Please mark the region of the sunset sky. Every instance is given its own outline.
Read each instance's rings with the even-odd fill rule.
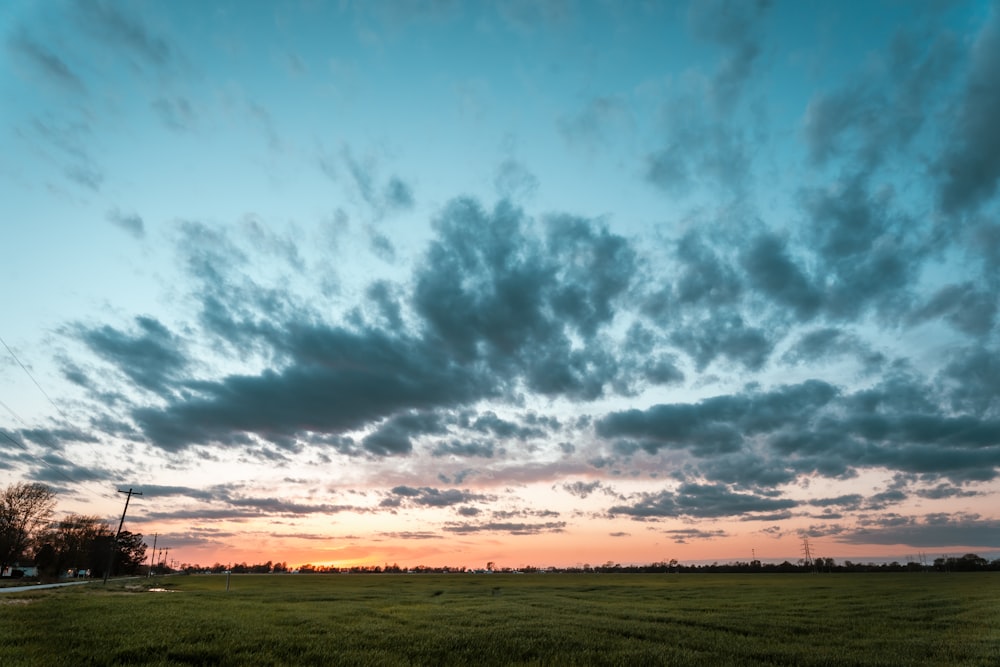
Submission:
[[[58,491],[59,510],[119,520],[128,487],[136,490],[125,525],[183,562],[499,566],[799,559],[807,535],[813,555],[858,561],[1000,553],[1000,3],[908,2],[456,0],[229,2],[9,0],[0,4],[0,313],[0,484],[40,480]]]

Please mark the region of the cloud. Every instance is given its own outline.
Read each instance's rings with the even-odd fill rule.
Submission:
[[[539,188],[539,182],[536,176],[522,163],[509,157],[498,165],[494,178],[494,189],[500,198],[515,201],[526,201],[531,199]]]
[[[384,198],[389,208],[393,209],[406,210],[411,209],[414,204],[414,197],[411,187],[399,178],[394,176],[390,179],[385,188]]]
[[[439,442],[432,451],[432,455],[436,457],[452,456],[465,457],[493,458],[498,453],[496,447],[495,443],[487,441],[465,441],[456,439],[449,441]]]
[[[938,196],[941,209],[948,214],[962,213],[990,199],[996,194],[1000,173],[1000,132],[994,119],[1000,115],[1000,88],[995,83],[1000,77],[1000,12],[995,3],[972,47],[964,91],[951,116],[953,120],[945,150],[935,165],[940,175]]]
[[[678,196],[686,195],[697,187],[715,187],[733,199],[742,197],[749,179],[753,149],[751,140],[732,123],[714,119],[714,114],[704,109],[703,92],[696,85],[692,91],[679,93],[665,100],[661,113],[661,138],[657,148],[645,154],[642,167],[644,179],[667,195]]]
[[[721,538],[727,536],[726,531],[721,529],[714,530],[697,528],[686,528],[684,529],[675,529],[664,531],[664,534],[671,538],[675,544],[689,544],[693,541],[711,540]]]
[[[687,20],[693,35],[716,44],[724,48],[724,57],[712,80],[712,97],[717,109],[724,112],[731,110],[738,100],[746,81],[750,78],[761,51],[759,28],[761,19],[770,5],[770,0],[741,1],[737,0],[699,0],[689,5]]]
[[[99,191],[104,180],[104,175],[101,169],[95,164],[82,162],[68,165],[64,171],[64,175],[70,180],[83,187],[95,192]]]
[[[603,488],[602,483],[598,480],[590,482],[577,481],[572,483],[565,483],[560,487],[571,494],[580,498],[585,498],[596,491]]]
[[[911,320],[918,322],[938,318],[944,318],[957,329],[971,336],[986,336],[995,325],[998,307],[996,296],[993,292],[977,288],[972,282],[945,285],[929,298],[926,303],[911,314]]]
[[[231,442],[238,433],[253,433],[265,436],[294,437],[311,433],[343,433],[405,410],[418,410],[465,402],[489,394],[486,381],[473,370],[460,367],[420,341],[406,338],[393,338],[376,331],[353,332],[328,326],[297,323],[284,333],[282,347],[292,360],[287,367],[254,375],[232,375],[218,380],[189,383],[190,394],[161,408],[137,408],[132,416],[155,445],[169,449],[180,449],[197,442]],[[377,454],[403,453],[407,449],[402,441],[377,437],[364,444],[367,451]]]
[[[802,124],[803,134],[812,162],[818,166],[841,156],[864,171],[869,171],[895,155],[907,152],[924,127],[926,119],[934,117],[940,87],[946,85],[959,57],[957,38],[950,33],[936,28],[924,30],[910,26],[897,31],[884,53],[879,53],[881,68],[868,68],[839,87],[814,94],[808,104]]]
[[[624,101],[612,96],[599,96],[591,99],[579,113],[561,116],[556,123],[559,132],[570,146],[577,147],[590,154],[609,149],[611,144],[611,135],[623,126],[629,126],[632,120],[628,106]]]
[[[609,513],[613,515],[623,514],[638,519],[653,519],[671,517],[716,518],[738,516],[753,518],[756,513],[780,511],[796,507],[798,502],[791,499],[776,498],[760,495],[733,492],[724,485],[683,484],[677,491],[666,490],[656,493],[642,494],[639,500],[629,505],[619,505],[609,508]]]
[[[807,320],[813,317],[822,305],[823,297],[821,290],[817,288],[789,254],[786,241],[772,234],[762,234],[753,241],[743,255],[743,265],[747,273],[749,284],[783,306],[792,309],[800,320]]]
[[[995,345],[981,345],[977,344],[956,349],[947,357],[945,367],[941,370],[940,379],[943,388],[954,409],[970,412],[974,414],[987,414],[1000,407],[1000,352]]]
[[[8,43],[10,48],[19,55],[38,73],[58,87],[75,94],[80,95],[86,94],[87,88],[81,79],[67,64],[61,57],[45,46],[36,42],[23,32],[19,32],[12,37]]]
[[[174,451],[196,443],[252,443],[254,436],[269,440],[343,436],[403,413],[466,405],[501,392],[508,383],[522,380],[535,391],[584,399],[600,396],[620,372],[599,336],[615,315],[615,302],[626,295],[637,259],[630,244],[594,221],[555,215],[538,227],[503,201],[491,215],[470,200],[459,200],[446,207],[438,226],[440,233],[415,271],[412,313],[404,314],[388,283],[373,283],[367,291],[387,330],[359,323],[355,329],[326,324],[288,292],[262,288],[242,274],[252,256],[224,230],[189,221],[179,226],[179,249],[187,270],[195,282],[200,324],[226,346],[279,362],[257,375],[232,375],[214,379],[184,380],[181,341],[149,319],[139,320],[142,334],[127,334],[112,328],[80,329],[80,337],[97,353],[116,364],[138,385],[156,391],[177,391],[164,405],[137,407],[132,416],[151,443]],[[407,454],[412,451],[411,434],[391,420],[360,438],[361,450],[379,456]],[[504,437],[528,438],[540,435],[539,424],[513,427],[494,415],[481,415],[472,428]],[[294,244],[258,234],[256,222],[242,231],[256,253],[275,251],[300,267]],[[416,317],[411,334],[397,327],[409,315]],[[357,451],[348,440],[332,443],[342,451]],[[462,453],[462,448],[445,445],[437,453]],[[140,353],[150,356],[141,365],[128,362]],[[480,444],[465,454],[490,455]]]
[[[95,328],[88,328],[82,325],[76,325],[72,333],[98,356],[114,365],[137,386],[155,393],[164,393],[171,389],[188,369],[188,361],[183,350],[183,341],[158,320],[147,316],[135,317],[133,332],[126,332],[107,325]]]
[[[825,276],[825,282],[817,287],[824,293],[824,311],[834,318],[852,320],[873,309],[888,320],[897,319],[908,307],[912,297],[908,287],[914,283],[923,257],[927,255],[926,241],[918,222],[893,209],[894,192],[886,187],[873,193],[864,174],[855,173],[826,188],[805,188],[801,194],[802,206],[808,220],[803,231],[803,241],[815,249],[816,274]]]
[[[742,365],[751,370],[760,370],[770,357],[774,344],[764,329],[748,325],[737,311],[720,309],[683,327],[676,328],[670,336],[671,342],[689,354],[694,360],[699,371],[703,370],[719,356]]]
[[[378,456],[383,456],[407,454],[412,451],[412,437],[428,434],[440,434],[446,431],[438,416],[432,413],[410,412],[395,415],[378,426],[378,428],[362,440],[362,446],[369,452]]]
[[[137,239],[142,239],[145,235],[145,229],[143,219],[137,213],[124,213],[116,207],[108,211],[107,218],[109,221],[127,232]]]
[[[838,390],[824,382],[814,380],[798,385],[780,387],[767,393],[722,396],[706,399],[696,404],[659,404],[645,410],[630,410],[610,413],[598,421],[595,428],[598,435],[605,438],[634,438],[640,447],[650,453],[655,453],[662,448],[688,448],[697,456],[710,456],[738,451],[742,445],[744,437],[771,432],[794,425],[801,426],[807,423],[811,412],[820,409],[836,396]]]
[[[160,96],[151,102],[150,106],[162,122],[168,129],[176,131],[191,131],[197,126],[198,116],[192,104],[186,97],[180,95],[172,97]]]
[[[454,522],[445,524],[442,529],[450,533],[467,534],[490,532],[496,532],[514,535],[533,535],[549,533],[560,533],[565,531],[566,522],[525,523],[521,522],[489,522],[481,524],[460,523]]]
[[[966,546],[970,548],[993,549],[1000,547],[1000,521],[993,519],[985,519],[975,514],[959,514],[953,515],[931,514],[922,518],[901,516],[899,521],[886,521],[878,517],[853,531],[849,531],[838,536],[838,541],[855,544],[901,544],[917,548]]]
[[[101,40],[103,44],[122,48],[149,64],[159,67],[167,66],[173,57],[172,48],[166,40],[150,31],[141,21],[125,12],[121,4],[104,0],[76,0],[77,15],[81,18],[80,24]]]
[[[869,372],[876,370],[886,362],[885,355],[873,350],[856,335],[836,327],[822,327],[805,331],[781,358],[787,363],[805,365],[845,356],[855,356]]]
[[[423,487],[417,488],[405,486],[399,486],[390,490],[393,496],[408,504],[429,507],[449,507],[476,501],[489,500],[485,496],[457,489],[440,489],[429,487]]]
[[[591,399],[601,395],[618,370],[613,360],[596,341],[597,333],[613,319],[615,301],[626,292],[634,269],[634,251],[624,239],[589,221],[558,215],[547,220],[544,240],[533,233],[523,212],[504,200],[489,214],[470,198],[450,203],[436,222],[439,238],[433,242],[415,276],[414,309],[427,325],[430,336],[460,363],[483,359],[500,378],[522,373],[529,388],[542,394]],[[574,350],[570,335],[581,336],[584,345]]]
[[[101,441],[93,434],[77,428],[52,428],[46,429],[32,428],[30,429],[22,429],[18,432],[23,440],[35,443],[54,450],[62,450],[66,443],[86,443],[95,444]]]

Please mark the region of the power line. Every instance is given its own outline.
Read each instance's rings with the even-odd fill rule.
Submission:
[[[0,336],[0,342],[17,364],[30,379],[40,392],[56,410],[63,419],[71,425],[73,420],[60,408],[4,340]],[[7,439],[16,444],[34,459],[47,467],[74,485],[83,487],[86,491],[87,487],[84,482],[75,480],[64,471],[35,454],[24,445],[7,434],[3,434]],[[29,428],[27,422],[23,419],[7,404],[0,400],[0,404],[25,428]],[[46,443],[54,452],[62,449],[57,442],[50,440]],[[101,455],[88,444],[83,442],[94,455],[95,459],[102,459]],[[105,492],[95,492],[91,489],[98,497],[109,499],[114,498]],[[41,433],[45,433],[45,429],[40,429]]]
[[[86,483],[74,479],[61,468],[53,464],[31,451],[29,447],[9,434],[5,430],[0,430],[0,436],[17,446],[37,462],[45,466],[68,482],[77,487],[82,487],[82,490],[96,497],[110,500],[111,496],[88,487]]]
[[[35,378],[15,354],[1,336],[0,341],[13,359],[28,376],[43,395],[55,409],[59,412],[62,417],[67,418],[58,405],[57,405],[45,391]]]

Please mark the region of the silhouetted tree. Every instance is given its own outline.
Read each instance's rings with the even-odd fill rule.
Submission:
[[[141,566],[145,560],[147,546],[143,541],[143,535],[124,530],[118,536],[116,546],[113,573],[123,575],[133,575],[138,573]]]
[[[0,494],[0,571],[19,560],[23,555],[38,531],[44,526],[55,507],[55,493],[43,484],[17,482],[6,487]]]
[[[44,543],[50,545],[56,553],[56,572],[63,573],[76,569],[90,570],[92,574],[102,573],[107,563],[112,534],[110,526],[103,520],[95,516],[70,514],[52,525],[44,537]]]

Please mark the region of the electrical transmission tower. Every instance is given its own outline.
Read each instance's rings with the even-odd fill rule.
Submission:
[[[803,545],[804,563],[806,567],[815,570],[814,563],[811,554],[808,536],[803,536]]]

